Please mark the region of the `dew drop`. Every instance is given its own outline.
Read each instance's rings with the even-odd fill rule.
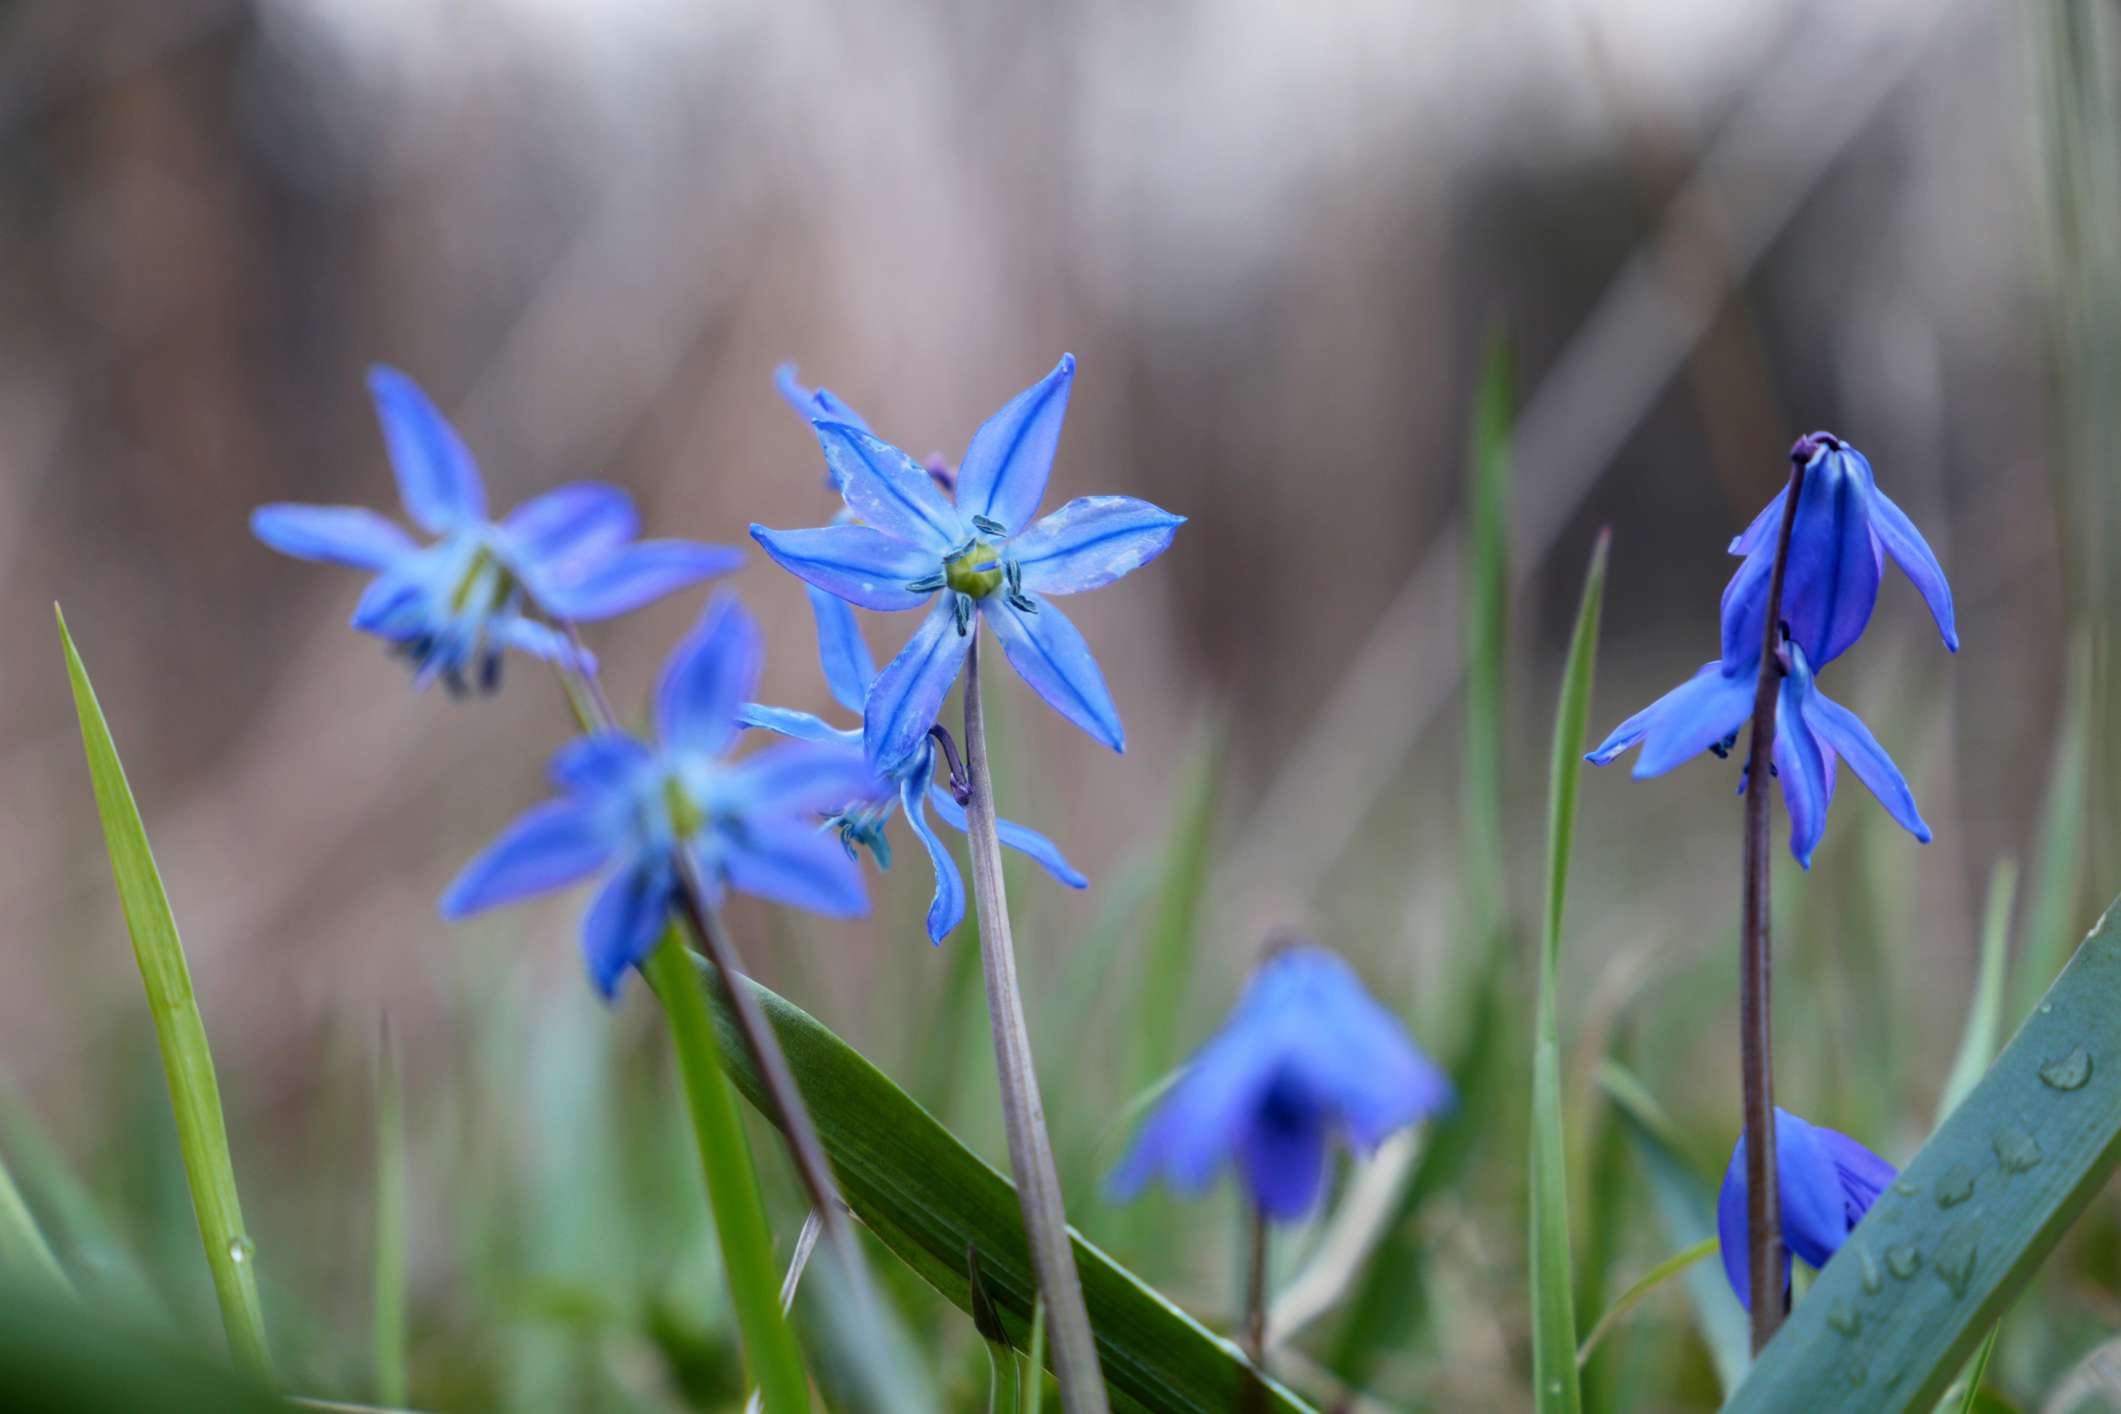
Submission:
[[[1910,1197],[1919,1196],[1921,1190],[1919,1185],[1910,1180],[1903,1179],[1897,1181],[1892,1185],[1895,1192],[1903,1196]]]
[[[1861,1330],[1861,1316],[1845,1298],[1835,1298],[1828,1310],[1827,1319],[1829,1326],[1845,1337],[1854,1338]]]
[[[2001,1166],[2009,1173],[2023,1172],[2039,1165],[2043,1156],[2037,1141],[2024,1129],[2014,1125],[2000,1130],[1992,1137],[1992,1146]]]
[[[247,1263],[251,1260],[255,1252],[254,1244],[246,1237],[240,1235],[231,1239],[228,1245],[228,1254],[231,1261],[239,1265]]]
[[[1867,1380],[1867,1366],[1859,1361],[1848,1368],[1845,1374],[1845,1381],[1850,1388],[1861,1388]]]
[[[2050,1014],[2053,1009],[2053,1003],[2042,1003],[2038,1009],[2039,1013],[2043,1015]]]
[[[1903,1280],[1912,1277],[1921,1267],[1923,1259],[1919,1247],[1912,1243],[1890,1245],[1885,1252],[1885,1260],[1888,1268],[1895,1277]]]
[[[2040,1079],[2051,1088],[2063,1091],[2074,1091],[2085,1085],[2092,1074],[2093,1064],[2091,1056],[2085,1048],[2077,1047],[2064,1056],[2048,1060],[2039,1070]]]
[[[1976,1245],[1972,1236],[1963,1229],[1949,1234],[1938,1247],[1932,1268],[1956,1297],[1963,1295],[1972,1278],[1976,1257]]]
[[[1883,1288],[1883,1278],[1876,1261],[1868,1246],[1858,1243],[1856,1247],[1861,1284],[1866,1293],[1875,1295]]]
[[[1563,1393],[1563,1383],[1559,1378],[1549,1380],[1547,1387],[1548,1395],[1558,1397]]]
[[[1948,1209],[1971,1198],[1975,1188],[1975,1175],[1969,1167],[1963,1164],[1955,1164],[1938,1179],[1935,1188],[1935,1199],[1939,1209]]]

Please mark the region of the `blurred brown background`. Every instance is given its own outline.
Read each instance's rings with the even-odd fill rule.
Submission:
[[[1102,887],[1160,839],[1179,761],[1210,713],[1227,729],[1210,945],[1238,969],[1269,922],[1308,919],[1420,1009],[1453,923],[1459,599],[1456,532],[1470,399],[1490,330],[1514,337],[1524,409],[1515,482],[1514,848],[1532,864],[1557,647],[1593,530],[1615,527],[1597,733],[1713,655],[1724,542],[1774,490],[1795,435],[1825,425],[1861,445],[1953,574],[1966,650],[1949,660],[1913,593],[1894,575],[1870,640],[1835,679],[1908,769],[1939,840],[1903,867],[1941,1017],[1957,1018],[1988,859],[2021,845],[2036,806],[2065,660],[2049,337],[2056,301],[2027,41],[2005,9],[1963,4],[1358,3],[988,5],[377,0],[0,7],[0,1074],[61,1129],[108,1048],[140,1020],[49,613],[62,600],[129,763],[241,1106],[299,1114],[327,1048],[388,1007],[412,1035],[447,1035],[445,988],[467,945],[433,910],[454,867],[540,788],[539,763],[565,730],[558,692],[520,661],[496,703],[410,695],[400,668],[347,626],[358,577],[276,558],[249,538],[245,514],[264,500],[394,501],[361,374],[375,360],[411,371],[459,421],[500,506],[585,474],[631,487],[654,531],[739,543],[747,523],[821,524],[818,455],[769,378],[790,357],[913,452],[957,454],[980,419],[1071,349],[1082,365],[1050,497],[1128,491],[1193,517],[1167,559],[1079,608],[1129,726],[1130,755],[1113,759],[1009,686],[1015,815],[1049,830]],[[1646,938],[1723,937],[1738,858],[1730,772],[1700,766],[1640,787],[1615,770],[1586,779],[1578,967]],[[806,963],[806,1003],[887,1058],[910,1018],[868,1014],[864,978],[935,961],[919,937],[920,878],[902,864],[866,927],[824,936],[741,915],[761,974]],[[773,632],[769,700],[825,706],[798,586],[756,555],[737,583]],[[571,898],[501,924],[486,964],[520,956],[556,993],[580,987]],[[633,702],[700,598],[689,594],[596,635],[614,694]],[[1040,883],[1038,944],[1058,957],[1099,905]],[[1834,831],[1877,807],[1845,789]],[[884,654],[911,620],[871,623]]]

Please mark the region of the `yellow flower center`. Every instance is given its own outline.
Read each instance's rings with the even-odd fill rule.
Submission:
[[[950,588],[975,599],[986,597],[1001,585],[1004,577],[997,547],[986,542],[975,542],[968,550],[944,563],[945,580]]]

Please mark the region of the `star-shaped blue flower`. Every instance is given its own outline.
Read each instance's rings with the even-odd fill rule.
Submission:
[[[1131,1196],[1159,1173],[1183,1193],[1202,1192],[1226,1162],[1235,1162],[1257,1208],[1273,1220],[1295,1221],[1312,1212],[1323,1189],[1329,1144],[1338,1133],[1363,1152],[1372,1150],[1393,1133],[1450,1105],[1452,1097],[1446,1077],[1416,1049],[1397,1020],[1367,994],[1353,970],[1333,952],[1305,944],[1280,951],[1261,965],[1224,1028],[1194,1057],[1156,1109],[1111,1184],[1119,1197]]]
[[[1051,374],[1014,398],[976,432],[955,475],[954,498],[915,459],[852,422],[819,416],[814,422],[829,468],[855,522],[787,532],[753,525],[750,532],[776,561],[808,582],[861,608],[891,612],[933,604],[913,638],[877,678],[864,707],[864,746],[880,770],[899,767],[919,749],[964,661],[971,634],[982,621],[996,633],[1012,666],[1055,710],[1116,751],[1124,750],[1124,732],[1102,676],[1082,636],[1053,602],[1053,597],[1101,587],[1160,555],[1184,519],[1131,496],[1080,497],[1033,523],[1051,469],[1075,366],[1065,355]]]
[[[1790,850],[1807,870],[1823,831],[1835,787],[1838,760],[1845,760],[1898,824],[1924,844],[1932,838],[1903,774],[1857,715],[1819,692],[1802,648],[1786,643],[1788,669],[1779,687],[1771,760],[1791,824]],[[1607,764],[1640,742],[1643,748],[1632,773],[1637,780],[1659,776],[1705,751],[1726,757],[1752,714],[1757,674],[1726,675],[1720,660],[1706,664],[1693,677],[1624,722],[1585,759],[1595,765]]]
[[[1898,1170],[1859,1142],[1837,1131],[1814,1125],[1778,1107],[1775,1112],[1775,1148],[1784,1246],[1783,1284],[1788,1291],[1790,1253],[1816,1270],[1826,1265],[1887,1186],[1897,1178]],[[1717,1208],[1719,1242],[1725,1274],[1740,1303],[1750,1310],[1746,1153],[1744,1134],[1740,1135],[1720,1191]]]
[[[732,761],[724,756],[738,734],[737,709],[754,692],[763,650],[758,628],[733,597],[719,595],[665,666],[656,699],[657,744],[651,746],[621,732],[584,736],[555,754],[549,772],[561,796],[524,814],[464,869],[442,898],[441,913],[452,920],[601,874],[607,878],[583,920],[581,940],[593,982],[608,999],[624,974],[651,953],[675,903],[679,884],[674,851],[688,850],[717,899],[728,888],[835,917],[861,916],[868,908],[859,868],[816,823],[819,813],[846,801],[872,778],[860,751],[840,744],[787,743]]]
[[[368,377],[405,511],[433,540],[422,545],[385,516],[361,507],[271,504],[252,512],[252,530],[266,545],[296,558],[346,565],[376,574],[353,615],[353,627],[382,637],[412,663],[418,687],[439,678],[455,692],[474,680],[488,690],[497,685],[503,651],[511,648],[592,671],[553,622],[589,622],[623,614],[696,581],[729,572],[742,562],[735,548],[672,540],[639,541],[636,511],[624,490],[593,481],[564,485],[526,502],[499,522],[489,520],[484,486],[469,451],[424,393],[404,374],[378,366]]]
[[[827,820],[852,858],[857,846],[867,847],[881,869],[890,867],[891,849],[884,829],[900,805],[927,853],[937,884],[926,917],[927,934],[937,945],[963,921],[966,905],[965,889],[955,862],[929,824],[926,809],[931,802],[947,823],[963,833],[968,827],[964,806],[937,782],[941,745],[932,736],[894,771],[872,771],[864,787],[831,813]],[[821,664],[832,695],[846,709],[859,714],[877,672],[850,608],[844,601],[806,585],[818,629]],[[739,710],[739,723],[805,741],[836,744],[861,756],[862,731],[837,728],[811,713],[748,703]],[[1086,889],[1088,881],[1047,837],[1004,818],[996,822],[1000,842],[1032,858],[1059,882],[1073,889]]]
[[[1805,483],[1792,527],[1781,620],[1814,669],[1821,669],[1853,644],[1868,624],[1878,593],[1884,560],[1889,554],[1921,592],[1949,650],[1958,651],[1952,593],[1938,560],[1910,518],[1879,488],[1867,457],[1833,434],[1822,430],[1799,439],[1790,455],[1806,467]],[[1722,597],[1722,667],[1726,676],[1748,676],[1762,646],[1765,608],[1788,489],[1787,485],[1728,547],[1743,560]]]

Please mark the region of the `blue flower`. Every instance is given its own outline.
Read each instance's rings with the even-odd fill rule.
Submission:
[[[1876,601],[1884,558],[1889,554],[1923,595],[1950,651],[1959,647],[1950,588],[1937,559],[1913,522],[1878,487],[1869,461],[1851,445],[1823,430],[1799,439],[1790,455],[1808,469],[1792,529],[1781,614],[1789,636],[1818,670],[1854,644],[1867,625]],[[1722,669],[1727,676],[1747,676],[1763,645],[1764,614],[1788,489],[1787,485],[1728,547],[1744,561],[1727,586],[1722,599]]]
[[[677,898],[676,850],[688,850],[717,901],[727,888],[836,917],[860,916],[868,907],[859,868],[815,824],[817,814],[845,800],[870,778],[860,751],[837,744],[788,743],[732,761],[724,758],[738,731],[736,709],[755,689],[763,649],[756,625],[733,597],[719,595],[665,665],[656,700],[657,745],[651,746],[616,731],[580,738],[554,755],[549,773],[561,796],[524,814],[461,872],[441,900],[442,914],[452,920],[603,874],[606,880],[584,918],[581,940],[593,982],[608,999],[624,974],[652,951]]]
[[[1807,869],[1822,834],[1835,786],[1838,760],[1845,760],[1898,824],[1926,844],[1932,837],[1902,773],[1858,716],[1817,690],[1804,650],[1791,642],[1784,647],[1790,664],[1779,688],[1771,762],[1791,823],[1790,852]],[[1622,723],[1586,760],[1603,766],[1640,742],[1643,748],[1632,773],[1637,780],[1659,776],[1706,750],[1726,757],[1752,714],[1757,677],[1751,670],[1740,676],[1727,675],[1720,662],[1710,662],[1684,683]]]
[[[1783,1285],[1787,1292],[1791,1253],[1816,1270],[1824,1267],[1899,1171],[1856,1140],[1830,1129],[1816,1126],[1778,1107],[1775,1112],[1775,1149],[1784,1246]],[[1745,1138],[1741,1133],[1719,1194],[1717,1211],[1720,1248],[1726,1276],[1740,1303],[1750,1310],[1746,1153]]]
[[[1276,953],[1260,966],[1225,1027],[1194,1057],[1156,1109],[1112,1183],[1118,1197],[1132,1196],[1158,1173],[1184,1193],[1203,1191],[1226,1161],[1235,1161],[1256,1206],[1271,1219],[1294,1222],[1313,1210],[1322,1191],[1329,1143],[1340,1132],[1359,1150],[1371,1151],[1392,1133],[1450,1105],[1451,1090],[1445,1076],[1415,1048],[1396,1019],[1369,996],[1348,964],[1324,948],[1305,944]]]
[[[511,647],[590,672],[594,664],[575,651],[567,634],[532,614],[556,621],[588,622],[620,615],[691,583],[735,569],[742,559],[736,549],[681,541],[638,541],[638,518],[627,493],[594,481],[564,485],[526,502],[497,523],[489,519],[484,485],[468,451],[429,399],[403,373],[377,366],[368,378],[406,513],[435,540],[421,545],[388,518],[366,508],[288,504],[265,505],[252,512],[252,531],[268,546],[297,558],[352,566],[376,574],[353,615],[353,627],[382,637],[414,666],[416,686],[440,679],[456,693],[474,679],[488,691],[497,685],[503,651]]]
[[[893,771],[871,771],[862,788],[831,812],[827,822],[852,858],[857,846],[868,847],[880,868],[889,868],[892,853],[884,828],[900,804],[925,849],[936,878],[936,889],[925,919],[929,937],[939,945],[963,920],[966,900],[962,879],[950,854],[929,825],[925,808],[931,801],[947,823],[962,832],[968,829],[964,806],[937,782],[940,742],[933,736]],[[850,608],[844,601],[806,585],[817,625],[822,668],[835,701],[858,714],[877,673]],[[837,744],[861,756],[861,730],[836,728],[810,713],[748,703],[738,711],[739,722],[805,741]],[[1005,818],[996,822],[1000,842],[1031,857],[1063,885],[1080,890],[1089,884],[1048,838]]]
[[[973,630],[982,621],[996,633],[1012,666],[1056,711],[1116,751],[1124,749],[1123,729],[1099,668],[1080,634],[1051,599],[1108,584],[1162,554],[1183,518],[1131,497],[1080,497],[1033,523],[1057,446],[1075,365],[1066,355],[1046,378],[1018,395],[976,432],[954,477],[954,497],[919,462],[854,423],[821,416],[813,420],[829,467],[855,521],[791,532],[752,525],[751,533],[775,560],[807,582],[864,609],[893,612],[933,604],[909,643],[878,677],[864,708],[864,748],[881,769],[900,766],[918,750],[964,660]]]

